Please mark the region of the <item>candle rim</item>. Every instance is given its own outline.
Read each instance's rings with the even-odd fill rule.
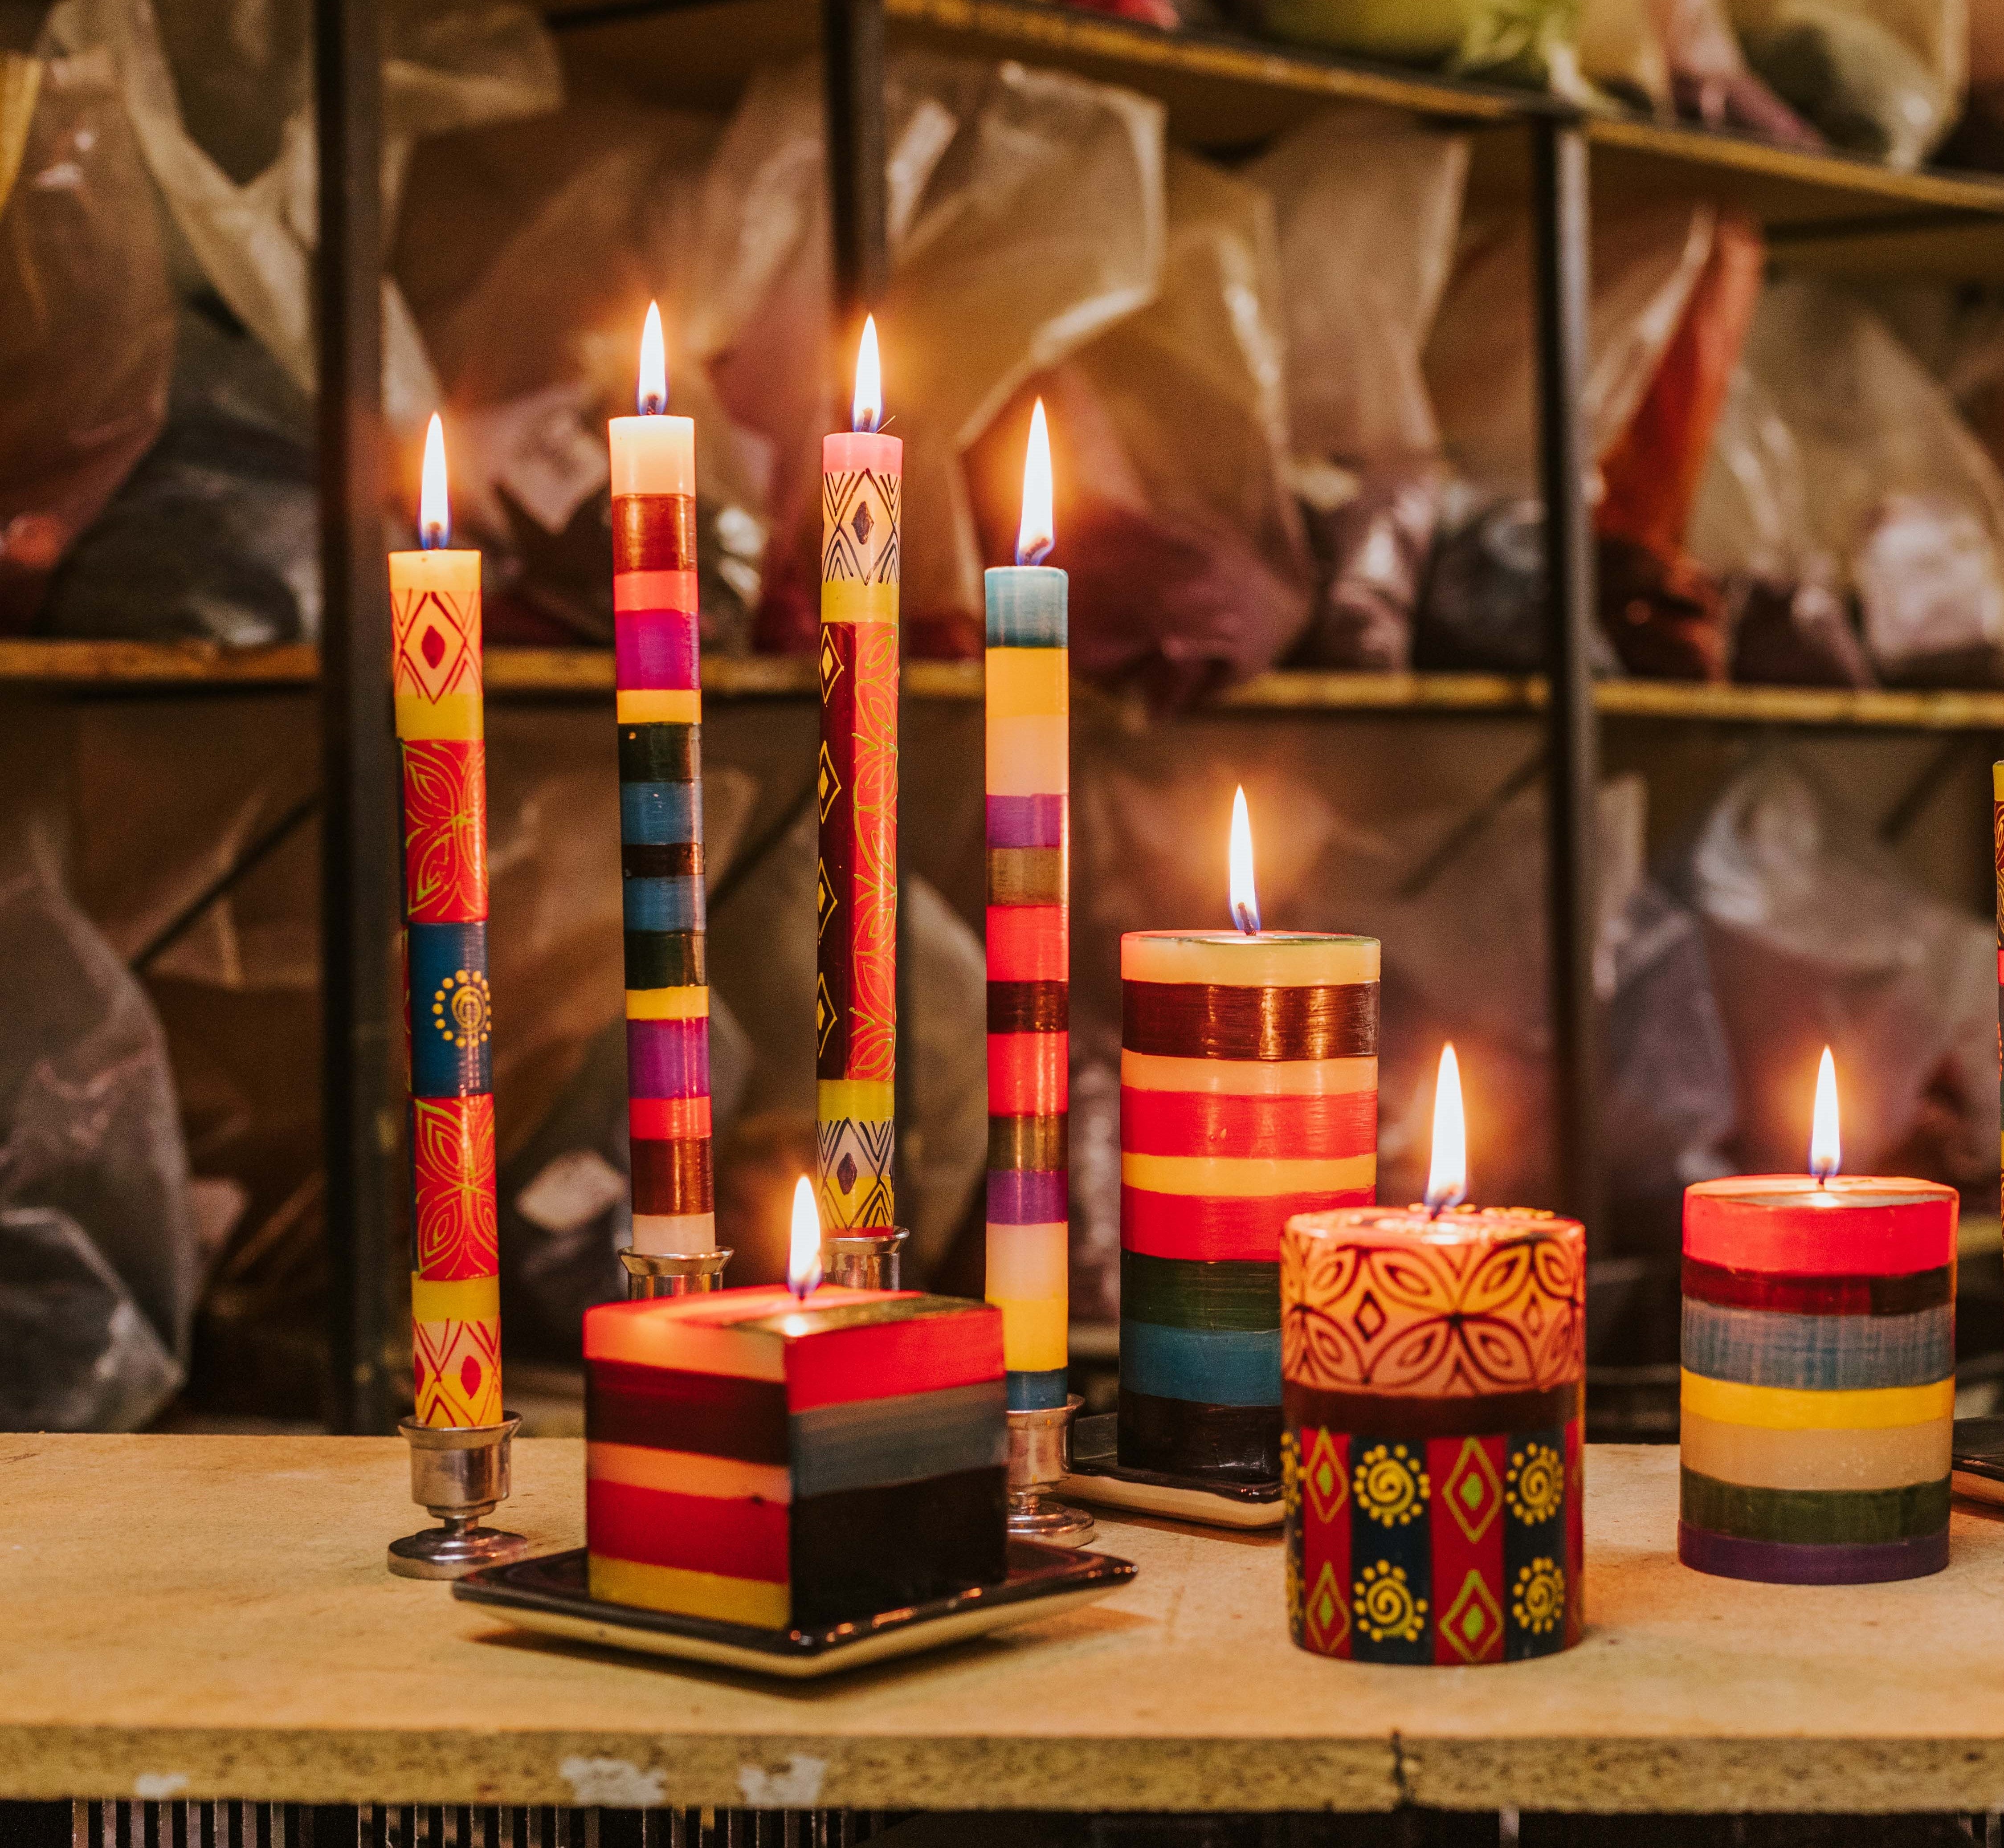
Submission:
[[[1124,932],[1122,938],[1158,942],[1185,942],[1208,944],[1228,943],[1280,947],[1293,944],[1319,945],[1333,943],[1377,946],[1380,940],[1359,933],[1263,929],[1256,933],[1248,933],[1235,926],[1207,931],[1166,929]]]

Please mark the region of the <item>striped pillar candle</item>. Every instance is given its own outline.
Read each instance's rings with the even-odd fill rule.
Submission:
[[[503,1420],[496,1164],[486,942],[488,898],[480,561],[477,551],[443,549],[447,529],[442,431],[434,415],[427,438],[422,531],[426,549],[390,554],[394,711],[401,768],[404,910],[413,1213],[412,1321],[415,1419],[430,1426],[487,1426]]]
[[[1771,1175],[1703,1181],[1686,1190],[1683,1221],[1680,1559],[1701,1572],[1776,1584],[1853,1584],[1919,1577],[1947,1563],[1954,1384],[1953,1311],[1958,1194],[1949,1187],[1911,1179]]]
[[[1278,1479],[1281,1458],[1281,1230],[1292,1214],[1372,1201],[1375,1175],[1379,943],[1358,936],[1258,931],[1130,933],[1122,938],[1122,1285],[1117,1456],[1124,1469],[1246,1481]]]
[[[703,1251],[715,1247],[701,782],[701,721],[693,419],[666,415],[665,360],[657,308],[650,305],[642,349],[639,415],[610,420],[615,656],[633,1248],[654,1254]]]
[[[895,1036],[899,558],[902,442],[875,431],[881,409],[873,323],[858,362],[855,430],[824,439],[824,534],[819,661],[822,733],[817,785],[819,827],[816,893],[818,968],[816,1008],[818,1187],[823,1227],[830,1234],[886,1234],[895,1227],[893,1186]]]

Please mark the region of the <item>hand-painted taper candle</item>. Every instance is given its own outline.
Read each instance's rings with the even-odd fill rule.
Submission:
[[[1820,1072],[1810,1174],[1744,1177],[1701,1182],[1687,1188],[1684,1200],[1679,1556],[1687,1566],[1720,1576],[1782,1584],[1858,1584],[1924,1576],[1947,1564],[1953,1402],[1957,1192],[1925,1181],[1838,1175],[1835,1073],[1827,1049]]]
[[[488,900],[480,562],[477,551],[445,549],[448,525],[442,429],[435,415],[428,432],[419,527],[423,549],[389,555],[394,707],[402,773],[403,880],[413,1214],[412,1313],[415,1417],[433,1426],[489,1426],[503,1418],[495,1146],[486,946]]]
[[[1578,1640],[1582,1622],[1582,1465],[1585,1244],[1581,1225],[1539,1212],[1447,1207],[1460,1188],[1433,1192],[1442,1206],[1323,1212],[1292,1218],[1281,1238],[1288,1608],[1292,1638],[1303,1650],[1344,1659],[1449,1666],[1505,1662],[1555,1653]],[[1451,1113],[1436,1112],[1437,1172],[1443,1113],[1459,1127],[1458,1083]]]
[[[1066,573],[1042,565],[1053,544],[1049,450],[1041,398],[1033,409],[1017,565],[986,572],[986,737],[987,1031],[989,1111],[986,1297],[1002,1311],[1010,1409],[1062,1408],[1067,1396],[1068,1220],[1068,663]]]
[[[1232,932],[1129,933],[1122,938],[1122,1286],[1116,1455],[1123,1468],[1218,1480],[1278,1480],[1281,1461],[1281,1231],[1291,1215],[1372,1201],[1375,1184],[1379,946],[1374,939],[1260,929],[1250,883],[1249,836],[1242,888],[1235,866]],[[1241,795],[1234,835],[1245,824]]]
[[[668,415],[664,345],[657,306],[650,304],[643,336],[637,415],[610,420],[615,658],[633,1248],[653,1254],[706,1251],[715,1247],[701,768],[701,707],[693,419]]]
[[[899,555],[902,442],[877,432],[883,409],[874,322],[867,323],[857,366],[853,431],[824,438],[822,581],[819,657],[822,735],[817,783],[820,832],[816,891],[818,977],[815,1007],[818,1181],[823,1223],[832,1234],[888,1233],[892,1228],[895,1041]]]

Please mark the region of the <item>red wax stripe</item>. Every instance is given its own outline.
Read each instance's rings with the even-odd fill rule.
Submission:
[[[1508,1587],[1505,1570],[1504,1537],[1509,1515],[1504,1497],[1509,1440],[1506,1435],[1447,1436],[1424,1440],[1432,1500],[1429,1517],[1435,1664],[1448,1665],[1501,1661]],[[1471,1574],[1480,1580],[1480,1590],[1467,1584]]]
[[[1872,1204],[1873,1195],[1840,1192],[1842,1205],[1824,1208],[1812,1204],[1815,1184],[1806,1176],[1786,1193],[1750,1192],[1734,1198],[1732,1182],[1687,1188],[1683,1216],[1684,1255],[1717,1266],[1810,1276],[1894,1275],[1940,1268],[1953,1262],[1958,1201],[1953,1190],[1924,1181],[1911,1183],[1911,1194],[1926,1197]]]
[[[694,614],[697,609],[697,572],[693,570],[645,570],[615,572],[613,580],[615,612],[661,611]]]
[[[990,1034],[987,1039],[988,1108],[991,1115],[1044,1115],[1060,1114],[1068,1109],[1068,1032],[1039,1034]]]
[[[1053,905],[989,906],[986,910],[987,970],[991,981],[1061,981],[1068,979],[1068,936],[1067,908]]]
[[[859,1327],[840,1328],[790,1341],[786,1348],[789,1410],[796,1414],[818,1406],[927,1391],[1000,1379],[1004,1373],[1000,1314],[994,1310],[971,1307],[963,1311]]]
[[[1164,1156],[1330,1159],[1371,1153],[1376,1148],[1376,1094],[1374,1089],[1343,1094],[1256,1096],[1151,1090],[1123,1086],[1120,1104],[1120,1146],[1124,1152]]]
[[[1685,1297],[1720,1307],[1812,1315],[1890,1316],[1945,1306],[1955,1298],[1955,1272],[1953,1265],[1922,1272],[1869,1276],[1802,1276],[1739,1270],[1707,1264],[1687,1256],[1682,1263],[1682,1289]]]
[[[1373,1189],[1368,1188],[1245,1199],[1168,1195],[1122,1186],[1121,1240],[1123,1249],[1153,1256],[1180,1259],[1278,1261],[1281,1229],[1288,1218],[1296,1213],[1372,1204]]]
[[[1305,1426],[1296,1429],[1300,1488],[1298,1519],[1301,1538],[1302,1629],[1299,1640],[1316,1653],[1349,1660],[1352,1626],[1351,1520],[1348,1433]]]
[[[751,1498],[727,1499],[678,1493],[597,1479],[587,1479],[587,1529],[591,1550],[599,1554],[632,1562],[783,1584],[788,1577],[788,1511],[786,1506]]]
[[[669,1140],[709,1136],[712,1132],[711,1097],[706,1095],[678,1098],[629,1098],[629,1135],[635,1139]]]

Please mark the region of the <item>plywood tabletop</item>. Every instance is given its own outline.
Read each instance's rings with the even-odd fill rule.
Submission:
[[[1840,1590],[1764,1588],[1701,1577],[1674,1561],[1675,1450],[1599,1447],[1589,1455],[1587,1640],[1571,1654],[1506,1668],[1429,1670],[1335,1664],[1294,1650],[1285,1636],[1279,1542],[1105,1517],[1099,1545],[1140,1566],[1135,1582],[1102,1605],[933,1656],[812,1684],[774,1684],[527,1638],[435,1585],[391,1578],[381,1563],[387,1541],[418,1524],[399,1439],[6,1437],[0,1454],[0,1797],[178,1795],[321,1801],[778,1804],[870,1808],[1384,1808],[1401,1802],[1480,1808],[1902,1810],[2004,1808],[2004,1522],[1957,1505],[1950,1570],[1931,1580]],[[581,1538],[581,1444],[520,1441],[508,1523],[552,1551]]]

